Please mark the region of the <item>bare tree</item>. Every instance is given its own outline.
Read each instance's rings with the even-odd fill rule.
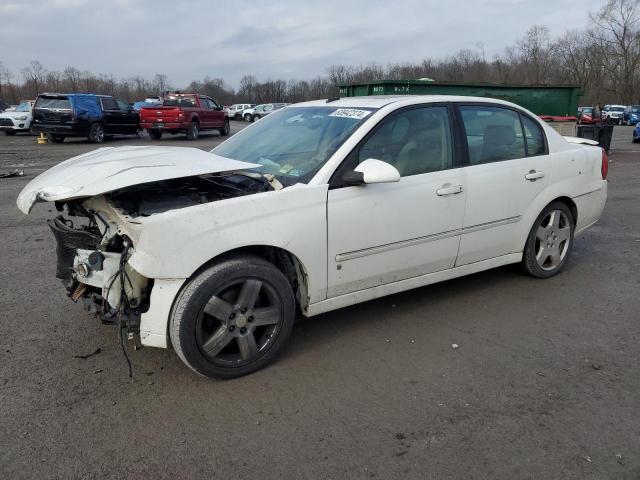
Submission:
[[[46,72],[46,70],[40,62],[36,60],[30,62],[30,64],[21,71],[21,72],[27,83],[31,83],[32,87],[32,92],[37,96],[41,92],[41,88]]]
[[[591,32],[592,39],[602,48],[603,56],[608,65],[610,72],[620,86],[622,101],[629,102],[638,99],[636,89],[640,64],[640,12],[638,0],[609,0],[602,9],[589,17],[596,26]]]

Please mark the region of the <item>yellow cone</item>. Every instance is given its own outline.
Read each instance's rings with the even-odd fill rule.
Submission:
[[[45,133],[41,132],[39,137],[37,139],[37,143],[39,144],[43,144],[47,143],[48,139],[47,138],[44,134]]]

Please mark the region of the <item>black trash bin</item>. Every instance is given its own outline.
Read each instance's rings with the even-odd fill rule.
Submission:
[[[577,133],[577,137],[593,140],[598,142],[600,146],[604,148],[608,152],[610,148],[614,125],[598,124],[591,124],[587,125],[583,124],[584,125],[578,125]]]

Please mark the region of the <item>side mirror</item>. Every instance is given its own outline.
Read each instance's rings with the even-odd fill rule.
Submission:
[[[391,183],[400,181],[400,173],[395,167],[383,161],[371,158],[362,162],[352,171],[346,172],[343,177],[344,182],[348,185],[355,186],[364,184]]]

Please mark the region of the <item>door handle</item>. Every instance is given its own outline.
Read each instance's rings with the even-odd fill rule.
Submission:
[[[460,193],[464,190],[463,189],[462,185],[455,185],[445,184],[435,191],[438,196],[444,196],[456,194]]]
[[[544,172],[540,171],[536,171],[532,169],[525,175],[525,179],[531,181],[536,181],[536,180],[544,177],[545,176]]]

